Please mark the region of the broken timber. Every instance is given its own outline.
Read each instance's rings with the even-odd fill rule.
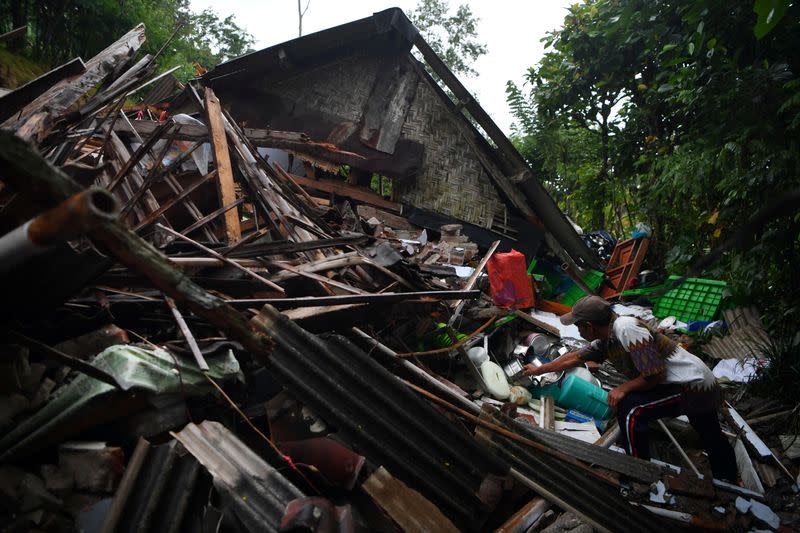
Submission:
[[[218,189],[221,205],[228,206],[236,201],[236,197],[232,167],[226,139],[226,134],[219,101],[211,88],[205,88],[205,105],[214,157],[217,169]],[[237,209],[225,210],[224,223],[227,241],[232,244],[241,239],[241,231]]]

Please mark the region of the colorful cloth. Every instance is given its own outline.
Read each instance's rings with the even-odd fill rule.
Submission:
[[[613,318],[610,338],[603,340],[596,340],[580,350],[577,355],[585,361],[595,361],[600,362],[608,358],[617,370],[630,379],[640,376],[649,376],[665,373],[664,384],[680,384],[692,389],[707,390],[715,386],[716,381],[711,371],[704,362],[661,333],[653,331],[642,321],[634,317],[623,316]]]

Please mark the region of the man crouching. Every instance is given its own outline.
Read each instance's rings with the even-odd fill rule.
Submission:
[[[634,457],[649,459],[648,422],[662,418],[687,415],[691,425],[700,436],[715,478],[735,483],[739,477],[733,449],[721,430],[717,413],[722,397],[714,375],[702,361],[663,334],[650,330],[646,323],[634,317],[618,316],[612,312],[609,302],[597,296],[586,296],[576,302],[571,311],[559,318],[564,325],[576,324],[581,336],[591,343],[577,351],[568,353],[551,362],[538,367],[526,364],[525,373],[531,375],[563,370],[582,365],[588,361],[600,362],[608,358],[617,370],[629,379],[608,393],[608,404],[617,411],[617,418],[627,452]]]

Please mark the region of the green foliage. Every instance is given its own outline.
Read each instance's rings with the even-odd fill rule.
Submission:
[[[758,39],[762,38],[768,33],[780,22],[791,2],[790,0],[755,0],[754,11],[758,16],[757,22],[754,28],[754,33]]]
[[[450,14],[450,10],[447,0],[420,0],[409,18],[424,37],[434,51],[454,73],[475,76],[476,72],[471,66],[478,58],[487,53],[487,47],[478,41],[477,30],[477,24],[479,19],[475,18],[469,6],[465,4],[459,5],[454,14]]]
[[[196,14],[190,11],[188,0],[62,0],[47,2],[32,0],[0,0],[0,30],[6,31],[16,26],[28,24],[29,53],[33,58],[54,65],[60,64],[74,57],[89,59],[139,23],[145,23],[147,40],[142,51],[153,55],[165,44],[176,29],[181,27],[173,40],[158,59],[160,70],[181,65],[177,77],[184,80],[193,77],[195,70],[192,65],[196,62],[208,69],[225,60],[248,52],[253,41],[252,37],[239,27],[231,16],[221,20],[211,9]]]
[[[16,88],[26,83],[47,72],[48,68],[40,63],[26,57],[13,53],[7,49],[0,48],[0,87],[11,89]]]
[[[589,0],[571,7],[562,28],[546,36],[547,53],[537,66],[529,70],[524,87],[507,86],[508,102],[518,121],[515,142],[562,207],[588,231],[604,226],[623,238],[634,222],[646,221],[656,233],[648,256],[651,264],[679,274],[746,223],[753,214],[786,191],[800,187],[800,60],[798,7],[780,1],[747,3],[734,3],[711,0]],[[794,280],[794,266],[800,262],[800,217],[797,213],[773,218],[750,239],[740,243],[701,275],[728,280],[739,300],[753,301],[773,316],[793,308],[790,318],[798,325],[800,290]],[[760,38],[755,36],[766,3],[775,10]]]
[[[371,177],[370,184],[370,188],[372,191],[385,197],[390,198],[392,194],[392,179],[381,175],[377,173],[373,173]]]
[[[800,381],[800,337],[795,330],[785,328],[789,324],[785,322],[781,327],[773,328],[775,332],[769,342],[763,344],[759,350],[760,354],[766,361],[766,365],[759,369],[754,380],[747,384],[746,390],[762,397],[778,397],[794,410],[789,420],[790,431],[796,434],[800,431],[800,389],[797,385]]]

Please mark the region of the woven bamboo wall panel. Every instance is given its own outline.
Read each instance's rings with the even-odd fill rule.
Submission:
[[[505,207],[491,181],[470,147],[462,137],[448,108],[441,102],[436,94],[424,81],[420,81],[412,104],[401,132],[401,137],[422,143],[425,147],[425,160],[415,183],[400,191],[399,201],[455,217],[474,224],[489,228],[498,213],[504,213]],[[380,59],[370,55],[356,54],[304,72],[293,77],[264,87],[268,92],[278,95],[283,99],[301,104],[355,123],[359,122],[379,71]]]
[[[359,121],[377,75],[379,63],[377,58],[365,55],[353,55],[303,72],[296,76],[267,87],[268,91],[279,95],[283,98],[354,122]]]
[[[425,143],[425,159],[419,176],[414,184],[402,191],[400,198],[402,202],[452,216],[483,227],[490,227],[495,214],[504,207],[496,190],[471,148],[461,136],[450,112],[434,92],[424,81],[420,81],[415,97],[402,130],[402,137]]]

